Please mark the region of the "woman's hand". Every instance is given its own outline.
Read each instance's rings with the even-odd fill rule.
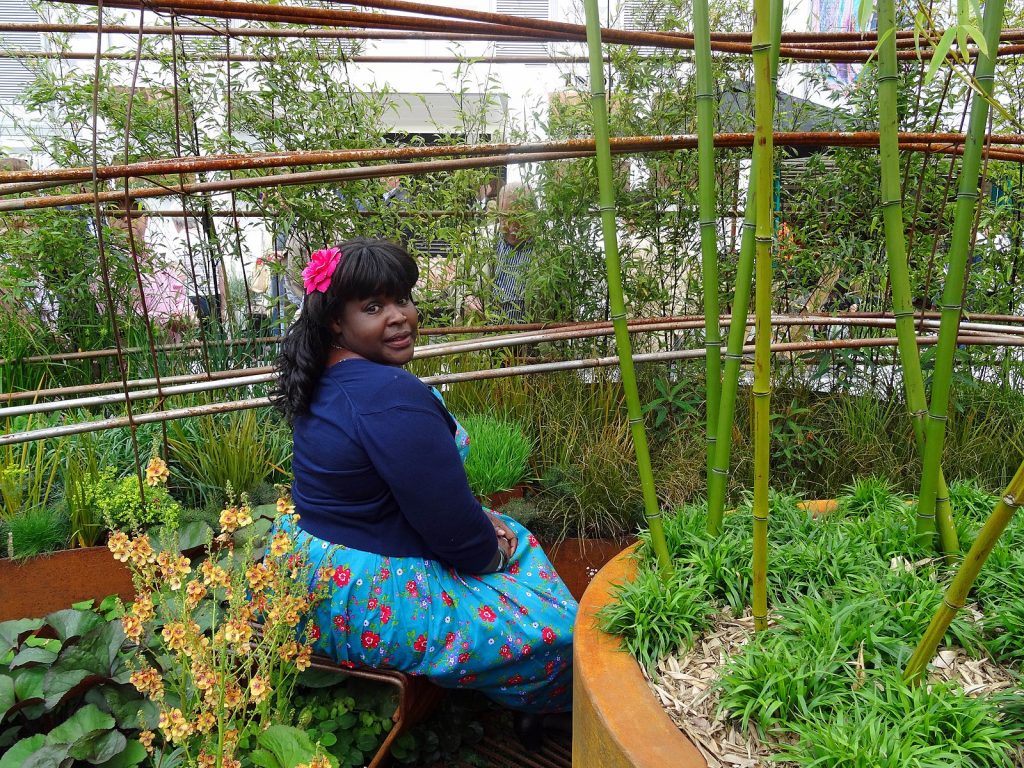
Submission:
[[[498,542],[499,548],[500,546],[509,559],[516,550],[518,545],[518,538],[510,527],[500,518],[495,514],[488,510],[483,510],[494,527]]]

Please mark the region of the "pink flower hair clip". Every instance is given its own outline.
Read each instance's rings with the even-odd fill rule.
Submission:
[[[316,250],[311,256],[309,263],[302,272],[305,290],[307,294],[315,292],[325,292],[330,284],[334,272],[343,256],[339,247]]]

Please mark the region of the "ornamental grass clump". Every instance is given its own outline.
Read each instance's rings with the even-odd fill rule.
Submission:
[[[482,498],[498,492],[507,491],[529,479],[529,463],[534,444],[516,423],[497,419],[486,415],[470,415],[461,420],[470,437],[470,451],[465,463],[465,468],[470,487],[475,495]]]
[[[235,546],[235,535],[252,523],[253,513],[244,495],[237,502],[230,498],[220,517],[220,534],[207,544],[205,559],[196,566],[175,548],[161,549],[144,532],[132,537],[119,530],[110,535],[108,547],[116,559],[129,565],[138,595],[126,609],[122,621],[125,637],[139,646],[129,682],[160,709],[157,730],[144,730],[139,738],[158,766],[167,759],[202,768],[239,768],[243,765],[292,766],[299,762],[326,768],[330,763],[303,732],[291,726],[291,694],[299,673],[310,666],[311,644],[317,636],[314,624],[303,628],[307,613],[325,596],[330,573],[321,572],[312,593],[305,587],[310,566],[305,552],[294,552],[292,539],[282,531],[272,536],[264,558],[254,558],[251,545]],[[284,514],[294,513],[286,497],[277,504]]]

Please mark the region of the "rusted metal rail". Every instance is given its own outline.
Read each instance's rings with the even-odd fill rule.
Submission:
[[[365,64],[448,64],[471,65],[552,64],[584,64],[588,62],[588,57],[556,54],[530,55],[463,55],[428,56],[374,55],[349,55],[339,52],[335,57],[348,63]],[[0,52],[0,59],[33,60],[68,60],[95,61],[96,54],[78,51],[51,51],[5,50]],[[276,63],[281,61],[280,56],[243,54],[193,54],[188,59],[194,62],[265,63]],[[165,57],[147,54],[139,56],[129,52],[110,52],[100,54],[100,59],[106,61],[163,61]]]

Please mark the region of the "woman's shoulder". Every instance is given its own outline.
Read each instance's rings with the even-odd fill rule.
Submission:
[[[401,367],[385,365],[361,359],[342,361],[329,369],[333,375],[338,370],[332,377],[361,413],[368,414],[396,407],[407,407],[437,409],[439,403],[428,387],[418,377]]]

